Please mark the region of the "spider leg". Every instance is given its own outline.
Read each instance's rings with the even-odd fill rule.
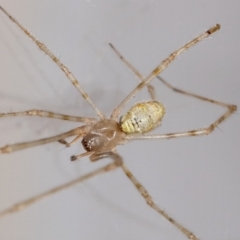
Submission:
[[[179,55],[193,46],[197,43],[206,38],[215,32],[220,29],[220,25],[216,24],[215,26],[206,31],[202,34],[174,52],[173,53],[169,55],[169,57],[162,61],[138,86],[131,91],[128,95],[113,111],[110,118],[114,120],[116,120],[118,117],[121,111],[128,101],[132,98],[144,87],[155,77],[161,73],[164,69],[168,67],[170,63],[176,59],[178,55]]]
[[[193,240],[198,240],[198,239],[192,232],[188,230],[176,221],[171,217],[163,210],[157,206],[154,202],[152,198],[144,187],[135,177],[123,162],[122,157],[117,153],[115,149],[114,150],[110,152],[96,153],[90,156],[90,160],[92,161],[96,161],[100,159],[108,157],[112,159],[114,161],[115,165],[121,167],[124,172],[129,179],[131,181],[138,191],[146,201],[149,206],[170,222],[176,227],[186,236],[190,239]]]
[[[6,215],[20,211],[43,199],[63,190],[73,186],[88,179],[100,174],[116,169],[116,167],[115,163],[113,163],[106,165],[106,166],[89,173],[76,179],[57,187],[51,189],[43,193],[36,196],[23,201],[16,204],[0,212],[0,217],[2,217]]]
[[[157,76],[158,80],[159,80],[165,85],[169,88],[176,92],[192,97],[202,100],[228,108],[228,111],[224,114],[208,127],[200,129],[192,130],[185,132],[156,135],[146,135],[148,134],[140,135],[130,135],[126,136],[127,140],[148,139],[162,139],[182,137],[195,136],[203,135],[207,135],[213,131],[219,124],[230,116],[237,108],[237,106],[235,105],[225,103],[211,99],[192,93],[179,89],[175,87],[170,84],[165,80],[159,76]],[[144,78],[138,70],[126,60],[125,59],[112,45],[110,45],[123,61],[139,78],[141,80]]]
[[[109,43],[109,45],[112,49],[118,56],[129,68],[138,78],[141,81],[139,82],[143,82],[145,79],[146,78],[142,75],[140,73],[127,59],[123,57],[123,55],[112,45],[114,44]],[[145,85],[147,86],[148,90],[150,95],[153,100],[156,99],[156,95],[154,87],[150,84]]]
[[[182,90],[173,86],[161,77],[160,76],[156,76],[158,80],[159,80],[166,86],[176,92],[179,93],[193,97],[206,101],[223,106],[227,107],[231,107],[231,105],[204,97],[199,95]],[[109,44],[110,46],[119,57],[134,74],[138,77],[140,81],[144,81],[145,78],[121,53],[110,43]],[[154,88],[152,85],[148,84],[147,86],[152,99],[155,99],[156,97]]]
[[[231,108],[236,108],[234,111],[238,108],[237,107],[237,106],[225,103],[211,99],[195,94],[184,90],[182,90],[173,86],[161,77],[159,76],[157,76],[157,79],[161,81],[164,85],[176,92],[179,93],[192,97],[205,101],[222,106],[226,107],[230,109]]]
[[[125,173],[126,175],[134,185],[142,196],[146,201],[146,202],[150,207],[156,211],[166,219],[170,222],[177,228],[185,235],[190,239],[193,240],[198,240],[198,238],[190,231],[184,227],[179,223],[171,217],[163,210],[156,205],[146,189],[145,188],[134,176],[126,166],[125,164],[122,164],[121,167]]]
[[[41,42],[33,36],[34,35],[30,32],[24,27],[14,18],[1,6],[0,5],[0,10],[14,23],[39,47],[39,49],[42,51],[50,57],[59,67],[65,74],[67,77],[78,90],[81,94],[84,99],[89,103],[96,112],[100,119],[105,119],[105,118],[104,114],[100,111],[90,98],[83,88],[79,83],[75,77],[65,65],[50,51],[45,44]]]
[[[88,152],[85,152],[81,154],[77,155],[75,155],[71,156],[71,161],[74,161],[89,155],[94,154],[94,152],[90,152],[92,151]]]
[[[115,162],[116,166],[121,166],[123,161],[122,160],[121,156],[117,153],[115,149],[114,150],[107,152],[105,152],[95,153],[90,156],[90,161],[94,162],[104,158],[110,158]]]
[[[42,110],[33,109],[31,110],[23,111],[19,112],[1,113],[0,114],[0,118],[6,117],[25,116],[35,116],[47,118],[51,118],[63,120],[77,122],[81,122],[89,125],[92,124],[96,123],[97,120],[94,118],[84,117],[72,116],[61,114],[56,113],[48,111]]]
[[[83,137],[82,135],[80,135],[76,136],[71,142],[67,142],[66,140],[63,139],[57,141],[62,144],[63,144],[67,147],[69,147],[76,143],[79,139]]]
[[[10,153],[14,151],[22,150],[23,149],[41,145],[57,141],[76,135],[81,135],[81,136],[85,135],[88,131],[90,127],[91,126],[87,125],[85,126],[79,127],[75,129],[69,131],[55,136],[42,139],[38,140],[21,143],[20,143],[9,145],[3,146],[5,147],[0,148],[0,154],[5,153]]]
[[[166,139],[182,137],[198,136],[207,135],[211,133],[219,124],[230,116],[237,108],[235,105],[227,105],[228,109],[226,113],[225,113],[214,122],[207,127],[206,128],[196,129],[184,132],[173,133],[163,134],[153,134],[135,135],[137,136],[132,135],[126,136],[126,139],[130,141],[131,140],[135,140],[154,139]]]

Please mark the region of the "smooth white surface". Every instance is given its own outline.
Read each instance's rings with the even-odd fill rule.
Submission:
[[[166,79],[175,86],[218,100],[240,105],[240,73],[239,62],[240,48],[239,15],[240,3],[236,1],[118,1],[26,1],[6,1],[1,0],[0,4],[4,7],[36,36],[46,44],[72,71],[86,90],[102,111],[108,115],[138,82],[135,78],[109,48],[108,43],[113,43],[125,57],[146,76],[157,64],[172,52],[216,23],[220,23],[222,27],[219,32],[179,57],[162,75]],[[210,136],[164,141],[138,141],[118,148],[127,165],[148,190],[156,202],[183,225],[191,230],[202,240],[236,240],[240,238],[240,203],[239,116],[238,112],[222,123]],[[123,173],[119,170],[95,178],[83,184],[53,196],[19,213],[0,219],[0,239],[14,240],[29,239],[69,239],[100,240],[107,239],[156,240],[186,239],[181,233],[148,207]],[[18,111],[35,108],[83,116],[95,116],[95,114],[58,68],[31,43],[4,15],[0,13],[0,112]],[[75,163],[69,162],[69,156],[83,152],[80,143],[69,149],[65,149],[60,145],[55,143],[5,155],[0,156],[0,209],[6,208],[19,201],[35,195],[105,164],[110,160],[90,164],[87,158]],[[207,126],[225,111],[224,109],[187,98],[171,92],[155,80],[152,84],[156,87],[158,98],[166,105],[167,113],[161,128],[156,131],[161,133],[180,131]],[[0,145],[45,137],[60,133],[78,125],[49,119],[29,118],[0,119]],[[147,91],[142,91],[128,106],[137,101],[148,99]]]

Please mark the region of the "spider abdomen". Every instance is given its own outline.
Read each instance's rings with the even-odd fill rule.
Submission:
[[[126,114],[121,117],[120,122],[121,129],[126,133],[128,134],[137,133],[145,133],[150,131],[154,128],[159,125],[164,115],[165,111],[165,110],[164,106],[160,103],[156,101],[150,101],[146,102],[143,102],[135,104]]]

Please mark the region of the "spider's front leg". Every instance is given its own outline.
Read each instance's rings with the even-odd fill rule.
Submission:
[[[0,218],[12,213],[15,213],[25,209],[25,208],[29,207],[33,204],[34,204],[43,199],[61,191],[80,183],[95,176],[115,169],[116,167],[114,163],[111,163],[107,165],[94,171],[87,174],[62,185],[55,187],[45,192],[25,200],[21,202],[19,202],[4,210],[0,212]]]
[[[58,140],[58,142],[66,146],[66,147],[70,147],[80,139],[84,136],[83,135],[79,135],[72,140],[73,141],[68,142],[64,139],[62,139]]]
[[[79,135],[84,136],[89,130],[90,126],[83,126],[78,128],[77,128],[67,132],[55,136],[42,139],[38,140],[21,143],[14,144],[10,145],[7,145],[1,148],[0,149],[0,154],[7,153],[11,153],[11,152],[20,150],[28,148],[46,144],[53,142],[59,141],[59,140],[63,139],[76,135],[81,136]]]
[[[11,117],[17,117],[24,116],[50,118],[68,121],[76,122],[80,122],[84,123],[88,125],[96,123],[96,119],[94,118],[84,117],[72,116],[64,114],[61,114],[49,111],[42,110],[36,109],[33,109],[29,110],[18,112],[0,113],[0,118]]]

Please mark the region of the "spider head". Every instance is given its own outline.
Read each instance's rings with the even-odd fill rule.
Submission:
[[[120,129],[119,125],[116,121],[107,119],[105,119],[98,122],[92,126],[89,132],[84,136],[82,140],[82,144],[85,150],[88,151],[100,152],[109,151],[111,150],[118,145],[122,143],[123,143],[125,134]]]

